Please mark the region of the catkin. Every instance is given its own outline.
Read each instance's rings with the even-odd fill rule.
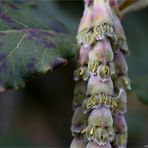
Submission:
[[[124,118],[124,114],[127,110],[127,102],[126,89],[131,89],[130,85],[130,81],[128,77],[128,68],[124,57],[128,54],[128,48],[124,31],[120,22],[118,15],[117,4],[116,0],[85,0],[85,7],[78,31],[77,40],[78,44],[81,46],[78,61],[77,68],[74,73],[74,79],[76,82],[74,93],[74,97],[73,104],[74,114],[72,119],[72,123],[71,130],[74,137],[70,147],[73,148],[104,148],[119,147],[126,148],[128,134],[127,133],[127,126],[126,122]]]

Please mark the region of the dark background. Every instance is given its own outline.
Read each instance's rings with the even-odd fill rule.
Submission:
[[[70,143],[72,139],[71,135],[70,128],[72,113],[72,104],[74,84],[73,77],[73,72],[75,68],[75,62],[70,62],[69,64],[52,72],[49,72],[41,78],[33,80],[27,82],[26,87],[22,89],[16,91],[10,90],[0,94],[0,147],[8,146],[13,147],[19,146],[62,147],[69,147]],[[131,53],[127,60],[129,67],[129,77],[131,78],[133,90],[130,92],[128,92],[128,112],[126,113],[126,117],[129,129],[128,147],[143,147],[144,145],[148,145],[148,106],[140,100],[141,98],[136,95],[135,93],[140,86],[135,86],[140,82],[148,82],[148,12],[148,8],[135,12],[133,12],[125,16],[122,21],[126,34],[129,46]],[[66,25],[70,32],[75,35],[78,27],[79,21],[83,11],[83,3],[80,1],[50,1],[56,3],[64,15],[58,17],[64,17],[66,21]],[[144,87],[147,89],[147,86]]]

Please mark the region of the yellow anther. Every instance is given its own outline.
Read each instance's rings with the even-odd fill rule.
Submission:
[[[84,42],[86,42],[86,44],[89,40],[89,33],[86,33],[84,36]]]
[[[102,78],[106,78],[109,77],[110,73],[110,70],[108,65],[104,65],[104,67],[103,65],[100,71],[100,75]]]
[[[127,136],[126,133],[123,133],[119,135],[118,138],[118,144],[122,145],[126,143]]]
[[[95,73],[98,67],[99,63],[97,62],[90,62],[88,68],[89,66],[90,71],[94,73]]]
[[[101,104],[103,103],[103,98],[102,94],[99,94],[100,105]]]
[[[127,89],[131,90],[130,80],[126,77],[123,77],[123,82],[126,88]]]
[[[124,81],[125,85],[128,85],[129,83],[128,79],[125,78]]]
[[[114,99],[113,101],[113,107],[116,108],[117,108],[117,103]]]
[[[88,32],[84,35],[84,36],[83,40],[84,44],[88,46],[94,43],[95,42],[95,38],[93,33],[94,32],[90,31]]]
[[[90,136],[93,136],[94,132],[94,128],[91,128],[90,131]]]
[[[81,132],[81,134],[82,134],[86,133],[87,129],[88,128],[84,128]]]
[[[91,97],[91,102],[93,106],[96,105],[96,97],[94,96]]]
[[[105,95],[104,100],[104,104],[107,104],[107,97]]]
[[[103,102],[101,103],[105,103],[106,97],[106,96],[103,92],[102,96],[102,100]]]
[[[97,37],[100,36],[100,32],[99,27],[95,26],[97,27],[94,27],[94,32]]]
[[[81,77],[84,73],[84,69],[80,69],[79,74]]]
[[[87,102],[87,109],[89,109],[92,105],[91,99],[89,98]]]
[[[109,33],[110,31],[110,25],[107,25],[106,28],[106,32]]]
[[[107,25],[106,23],[102,25],[104,33],[107,32],[108,23]]]
[[[107,102],[108,102],[109,107],[110,106],[112,102],[112,97],[109,97]]]
[[[92,64],[93,68],[92,66],[92,72],[95,72],[97,68],[97,64],[95,62],[93,66]]]
[[[111,26],[109,26],[109,32],[112,33],[114,32],[114,28]]]

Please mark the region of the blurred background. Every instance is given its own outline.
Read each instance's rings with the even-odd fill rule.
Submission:
[[[73,89],[74,89],[73,72],[75,68],[75,62],[71,62],[65,66],[54,71],[55,72],[50,72],[38,79],[28,81],[25,88],[16,91],[10,90],[0,94],[0,147],[8,146],[11,147],[21,147],[25,146],[29,147],[33,146],[34,147],[69,147],[72,138],[70,130],[71,118],[73,113],[72,109]],[[131,78],[133,91],[128,92],[128,111],[126,115],[129,131],[128,147],[144,147],[144,145],[148,145],[148,107],[147,103],[148,99],[147,97],[148,79],[148,7],[139,11],[128,14],[122,19],[122,21],[126,34],[130,50],[130,56],[127,57],[127,61],[129,66],[129,77]],[[56,17],[64,19],[66,27],[69,29],[71,34],[75,35],[76,33],[83,10],[83,5],[82,1],[72,1],[48,1],[47,5],[54,3],[55,8],[55,13],[62,14]],[[138,91],[139,96],[135,95]],[[43,1],[45,4],[47,1]]]

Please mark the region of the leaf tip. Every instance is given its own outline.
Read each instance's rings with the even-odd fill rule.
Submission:
[[[67,64],[69,62],[67,61],[69,60],[65,59],[59,57],[57,58],[56,59],[53,64],[53,70],[57,69],[57,68]]]

